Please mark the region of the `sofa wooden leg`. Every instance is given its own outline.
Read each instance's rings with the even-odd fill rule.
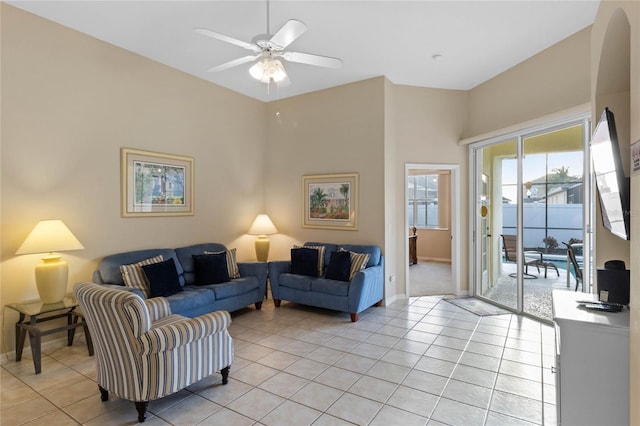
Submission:
[[[101,396],[101,401],[104,402],[109,400],[109,392],[105,389],[98,385]]]
[[[148,401],[138,401],[140,402],[135,402],[135,406],[138,414],[138,422],[141,423],[145,421],[146,419],[146,413],[148,405]]]
[[[280,307],[281,301],[280,299],[272,299],[274,300],[274,304],[276,307]]]
[[[356,322],[358,319],[358,314],[356,313],[350,313],[351,321],[352,322]]]
[[[222,376],[222,384],[225,385],[228,383],[228,379],[230,368],[230,366],[227,366],[220,371]]]
[[[256,310],[260,310],[262,306],[262,301],[258,302],[256,302],[255,305]]]
[[[383,300],[378,301],[375,305],[377,307],[381,307],[382,305]]]

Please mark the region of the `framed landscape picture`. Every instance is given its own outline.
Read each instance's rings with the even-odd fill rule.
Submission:
[[[309,175],[303,176],[303,227],[308,228],[339,229],[346,230],[357,230],[358,180],[358,173],[345,174]]]
[[[121,148],[121,205],[123,217],[164,216],[193,215],[193,158],[181,156],[126,148]]]

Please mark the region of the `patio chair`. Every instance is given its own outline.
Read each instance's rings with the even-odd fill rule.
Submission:
[[[516,235],[501,234],[504,250],[506,260],[510,262],[517,263],[517,239]],[[524,279],[533,279],[537,278],[536,276],[528,273],[528,266],[535,266],[539,274],[540,272],[539,266],[542,261],[542,253],[538,252],[528,251],[524,253]],[[516,277],[517,273],[513,273],[509,276]]]
[[[567,247],[567,253],[569,257],[570,261],[573,266],[575,273],[576,282],[576,286],[574,291],[577,291],[580,284],[582,284],[584,289],[583,279],[583,275],[582,270],[579,265],[573,247],[569,244],[565,242],[561,242]],[[569,271],[566,272],[569,273]]]

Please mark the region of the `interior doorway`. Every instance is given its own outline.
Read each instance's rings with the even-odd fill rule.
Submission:
[[[405,228],[407,237],[405,240],[406,290],[408,298],[428,295],[459,294],[459,249],[456,234],[459,222],[458,203],[454,194],[458,194],[458,166],[446,164],[405,164]]]

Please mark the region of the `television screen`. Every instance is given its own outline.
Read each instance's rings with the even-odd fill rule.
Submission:
[[[600,200],[601,212],[604,226],[617,236],[628,240],[630,236],[629,191],[629,183],[624,174],[613,113],[606,107],[591,139],[591,153],[596,181]]]

